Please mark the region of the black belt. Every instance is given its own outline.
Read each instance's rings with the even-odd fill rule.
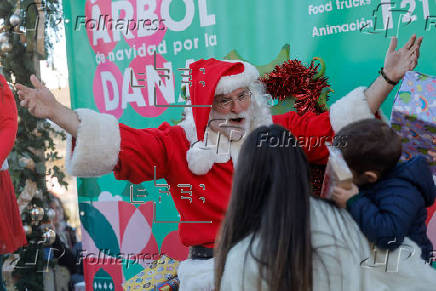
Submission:
[[[190,258],[193,259],[201,260],[205,260],[213,258],[213,248],[208,248],[201,246],[193,246],[189,248],[190,252]]]

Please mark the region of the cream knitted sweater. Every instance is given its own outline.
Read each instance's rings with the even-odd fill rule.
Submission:
[[[390,252],[375,248],[370,244],[346,210],[337,208],[321,200],[311,198],[311,218],[312,244],[316,251],[313,256],[313,276],[314,290],[351,291],[359,290],[372,291],[386,290],[405,291],[436,290],[436,271],[423,261],[420,256],[421,250],[414,242],[407,238],[399,249]],[[248,236],[233,247],[228,255],[222,279],[221,290],[225,291],[238,290],[257,290],[259,275],[258,265],[249,252],[245,258],[251,236]],[[258,250],[258,242],[254,241],[252,249],[255,255]],[[262,290],[268,290],[266,282],[261,281]]]

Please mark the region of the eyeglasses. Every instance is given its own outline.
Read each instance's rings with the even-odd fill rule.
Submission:
[[[233,102],[239,101],[237,102],[243,103],[247,102],[250,98],[252,94],[251,95],[251,91],[247,90],[240,93],[235,100],[233,98],[229,97],[221,96],[223,97],[217,97],[215,101],[216,106],[221,109],[228,110],[232,108]]]

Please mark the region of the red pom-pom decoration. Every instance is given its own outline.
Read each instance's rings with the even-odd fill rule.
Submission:
[[[260,79],[266,86],[267,93],[272,95],[274,99],[284,100],[290,98],[295,98],[294,106],[298,114],[302,115],[307,112],[314,112],[318,114],[326,111],[325,103],[328,97],[329,89],[328,79],[318,72],[319,64],[314,64],[313,60],[308,67],[304,66],[300,60],[289,60],[280,65],[277,65],[274,70]],[[318,102],[322,92],[324,94],[326,99],[322,102]]]

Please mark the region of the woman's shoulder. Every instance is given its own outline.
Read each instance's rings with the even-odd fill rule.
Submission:
[[[351,216],[346,209],[342,209],[338,208],[331,202],[320,198],[314,197],[310,197],[310,204],[311,222],[312,228],[320,224],[325,228],[326,227],[329,229],[335,229],[338,227],[337,223],[339,222],[341,227],[351,228],[354,229],[358,229],[358,227]]]
[[[312,243],[315,247],[325,245],[338,245],[347,250],[355,249],[356,250],[367,251],[367,248],[361,247],[366,244],[366,239],[360,231],[358,226],[346,209],[339,209],[331,203],[323,199],[310,197],[310,204],[311,229],[312,237]]]
[[[231,248],[227,255],[225,267],[225,272],[223,273],[229,272],[229,274],[241,274],[241,272],[244,268],[244,265],[249,265],[254,262],[251,254],[249,250],[251,240],[253,239],[253,235],[249,235],[243,239]]]
[[[253,239],[253,235],[248,235],[234,246],[228,253],[221,283],[221,290],[255,290],[259,279],[260,278],[258,265],[254,258],[250,249],[255,253],[258,249],[258,239]]]

